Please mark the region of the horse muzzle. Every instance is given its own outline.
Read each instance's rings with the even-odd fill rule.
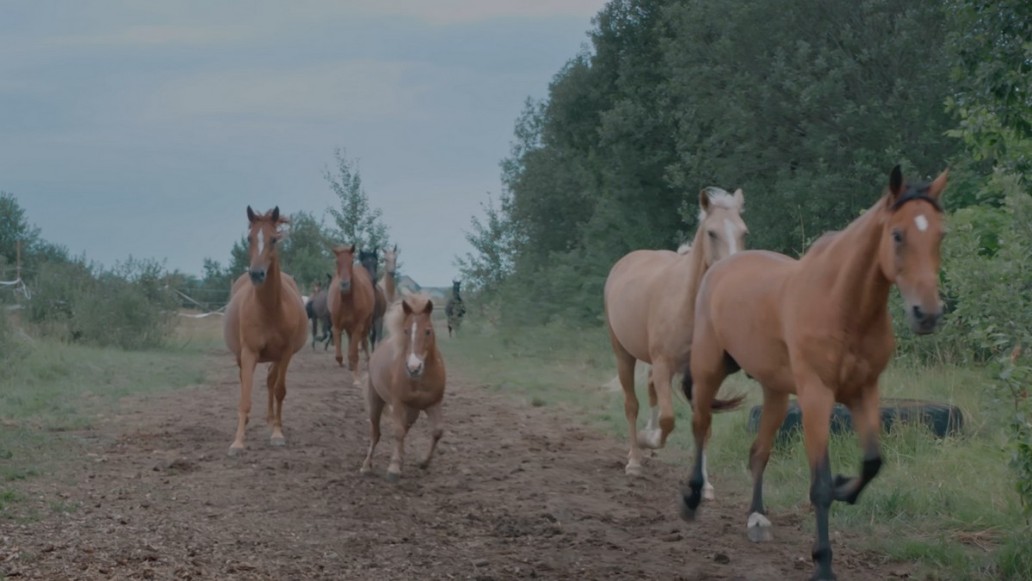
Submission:
[[[406,370],[410,378],[414,379],[418,378],[422,375],[425,368],[424,360],[414,355],[410,354],[406,361]]]
[[[344,294],[349,292],[351,288],[351,284],[350,280],[348,281],[343,281],[343,279],[340,283],[340,290],[341,294]]]
[[[908,323],[914,333],[920,335],[925,335],[933,333],[938,327],[942,317],[942,311],[941,307],[933,311],[926,311],[918,305],[912,305],[907,312]]]
[[[249,272],[249,276],[253,284],[258,285],[262,284],[265,280],[266,276],[266,269],[251,269]]]

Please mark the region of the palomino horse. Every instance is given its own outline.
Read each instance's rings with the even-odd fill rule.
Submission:
[[[938,291],[941,241],[945,230],[940,200],[948,178],[945,171],[929,184],[905,185],[898,165],[890,174],[887,194],[843,231],[823,235],[800,260],[766,251],[745,251],[714,266],[703,279],[698,298],[690,365],[693,386],[685,385],[685,394],[694,401],[695,462],[688,488],[683,491],[684,517],[691,519],[701,501],[703,481],[702,455],[711,421],[711,402],[726,376],[740,368],[762,385],[764,399],[758,434],[750,450],[749,466],[753,479],[753,496],[747,526],[750,539],[760,541],[771,539],[771,524],[765,515],[762,494],[763,476],[776,431],[786,416],[789,394],[795,393],[802,412],[805,446],[811,471],[810,499],[815,508],[817,540],[812,554],[818,579],[833,579],[828,525],[829,509],[833,500],[855,503],[862,490],[877,474],[882,463],[879,444],[880,412],[878,381],[894,350],[894,337],[888,308],[889,290],[894,283],[901,291],[910,328],[917,334],[933,333],[943,310]],[[831,417],[836,401],[848,406],[864,454],[860,476],[832,478],[827,447]]]
[[[327,297],[329,284],[332,280],[332,276],[327,273],[327,283],[324,289],[320,283],[315,284],[314,293],[310,299],[306,304],[306,311],[311,323],[312,348],[314,349],[317,341],[323,341],[325,351],[328,347],[332,337],[331,332],[331,323]],[[317,333],[320,325],[323,333],[317,337]]]
[[[348,366],[357,385],[357,379],[360,345],[368,353],[366,341],[371,326],[375,300],[371,279],[364,268],[354,268],[355,244],[348,247],[337,247],[333,249],[336,256],[336,273],[331,282],[328,293],[328,302],[332,324],[332,332],[335,349],[335,358],[339,365],[343,365],[341,335],[344,330],[348,333]]]
[[[395,430],[395,446],[387,472],[388,481],[396,481],[400,478],[405,436],[418,417],[420,411],[424,409],[431,423],[432,440],[430,448],[420,467],[428,467],[436,447],[443,434],[441,403],[444,395],[446,380],[445,364],[437,347],[431,316],[433,304],[425,294],[406,296],[399,305],[393,305],[387,316],[388,338],[373,354],[370,360],[367,390],[367,399],[370,427],[370,445],[360,472],[364,474],[372,471],[372,457],[380,436],[380,421],[385,406],[389,404]]]
[[[286,372],[292,356],[304,346],[307,334],[306,315],[300,292],[293,278],[281,272],[276,247],[282,236],[279,227],[289,221],[280,214],[278,206],[264,214],[256,214],[248,205],[250,269],[234,282],[224,321],[224,338],[227,346],[234,355],[240,370],[240,393],[237,430],[229,452],[233,456],[244,448],[245,429],[249,418],[254,373],[257,363],[270,362],[267,378],[268,396],[267,420],[272,426],[271,445],[285,446],[286,440],[282,432],[282,406],[286,391]]]
[[[677,252],[666,250],[639,250],[629,253],[614,264],[607,278],[604,289],[604,306],[611,344],[617,363],[618,376],[625,395],[625,413],[629,428],[630,448],[625,473],[636,476],[641,474],[641,447],[662,448],[674,427],[674,412],[670,385],[673,375],[687,372],[697,291],[702,275],[713,263],[742,249],[747,228],[740,216],[744,205],[744,194],[740,188],[732,195],[719,188],[711,187],[700,191],[699,225],[692,244],[682,245]],[[639,406],[634,384],[634,370],[638,360],[651,364],[648,385],[650,415],[645,431],[635,434]]]
[[[457,333],[466,312],[466,308],[460,294],[460,281],[453,280],[453,284],[452,295],[447,302],[445,308],[449,337],[452,336],[453,330]]]
[[[386,311],[387,303],[384,291],[378,285],[374,284],[374,290],[375,300],[371,331],[369,338],[373,351],[383,338],[383,318]],[[359,263],[363,266],[370,277],[370,281],[377,281],[378,261],[377,251],[375,249],[370,251],[360,250],[359,255]]]
[[[396,294],[396,274],[398,249],[396,244],[390,249],[385,249],[384,253],[385,271],[383,276],[378,285],[384,290],[386,302],[391,305],[394,302]]]

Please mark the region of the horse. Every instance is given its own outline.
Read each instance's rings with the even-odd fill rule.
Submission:
[[[272,425],[271,446],[282,446],[287,443],[282,431],[282,407],[286,392],[287,369],[293,355],[304,346],[307,334],[306,315],[299,288],[292,277],[280,271],[277,244],[283,236],[280,227],[289,221],[280,214],[278,206],[263,214],[257,214],[248,206],[249,233],[248,238],[250,261],[249,271],[234,281],[224,320],[223,334],[226,345],[234,355],[240,371],[240,393],[237,430],[228,454],[235,455],[244,449],[245,430],[249,417],[254,373],[257,363],[271,362],[267,376],[268,398],[267,420]]]
[[[811,473],[809,496],[816,515],[815,579],[833,579],[829,533],[829,509],[834,500],[853,504],[881,467],[879,378],[894,352],[894,338],[888,305],[890,288],[895,284],[902,296],[910,329],[918,335],[934,333],[943,311],[938,287],[944,220],[940,198],[947,181],[948,169],[929,184],[909,185],[897,166],[890,171],[887,190],[874,205],[842,231],[826,233],[798,260],[777,253],[757,250],[742,252],[711,267],[699,288],[690,363],[691,382],[683,387],[694,408],[693,422],[696,456],[687,488],[682,489],[682,516],[691,521],[701,503],[700,492],[703,485],[703,453],[711,420],[711,403],[725,377],[741,368],[762,385],[763,403],[759,429],[748,459],[754,486],[747,524],[748,537],[755,541],[771,540],[771,526],[764,509],[762,492],[763,476],[776,431],[786,416],[789,394],[795,393],[802,412],[805,448]],[[848,406],[864,458],[859,476],[832,478],[827,446],[834,403]]]
[[[371,331],[369,338],[373,351],[383,338],[383,318],[386,311],[387,303],[384,291],[378,285],[374,284],[375,301]],[[370,251],[360,250],[359,255],[359,262],[365,269],[369,275],[372,282],[377,280],[378,262],[377,251],[374,249]]]
[[[674,412],[670,385],[674,374],[687,372],[697,289],[702,276],[712,264],[743,249],[748,229],[740,216],[744,207],[744,194],[740,188],[733,195],[718,187],[707,187],[699,193],[699,224],[692,243],[682,244],[676,252],[668,250],[636,250],[622,257],[611,268],[604,286],[604,311],[619,378],[624,394],[630,446],[625,473],[632,476],[641,476],[641,447],[653,449],[662,448],[674,427]],[[634,371],[638,360],[651,364],[648,382],[649,403],[651,411],[645,430],[635,433],[639,406],[634,384]],[[712,494],[712,486],[707,486],[707,494]]]
[[[447,326],[450,338],[452,336],[453,330],[457,332],[466,312],[466,308],[460,294],[460,281],[453,280],[452,295],[447,302],[445,308],[445,312],[447,320]]]
[[[420,411],[425,411],[431,423],[432,440],[428,453],[419,466],[424,469],[428,467],[436,447],[443,434],[442,419],[442,404],[446,381],[446,374],[444,362],[436,346],[436,338],[431,317],[433,302],[424,294],[406,296],[399,304],[393,305],[387,315],[388,338],[373,354],[370,360],[366,392],[370,426],[370,444],[360,472],[367,475],[372,469],[372,457],[380,436],[380,422],[385,406],[389,404],[395,430],[395,446],[387,472],[387,479],[393,483],[400,479],[405,436],[418,417]]]
[[[384,291],[386,302],[390,304],[394,303],[396,295],[396,278],[397,256],[399,252],[396,244],[390,249],[384,249],[385,272],[379,283],[379,287]]]
[[[371,278],[364,268],[354,268],[355,244],[348,247],[335,247],[333,251],[336,259],[336,272],[331,281],[328,293],[328,305],[331,317],[333,341],[335,346],[335,358],[339,365],[343,366],[341,339],[342,332],[347,331],[348,337],[348,366],[357,385],[357,376],[359,355],[358,350],[361,345],[368,358],[369,352],[366,342],[372,323],[375,300]]]
[[[324,350],[328,349],[332,337],[331,332],[331,323],[328,305],[328,289],[329,285],[332,281],[332,275],[326,274],[327,281],[326,288],[322,288],[320,283],[315,283],[315,291],[310,299],[306,304],[306,311],[311,322],[312,349],[314,350],[317,341],[323,342],[324,346]],[[322,328],[322,333],[317,339],[317,333],[320,323]]]

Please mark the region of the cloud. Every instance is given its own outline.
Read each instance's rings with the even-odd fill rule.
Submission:
[[[411,66],[405,63],[368,60],[354,60],[289,69],[252,69],[208,72],[179,78],[166,82],[158,89],[145,110],[145,116],[155,119],[209,116],[257,116],[271,119],[282,118],[331,118],[337,121],[365,121],[386,117],[399,118],[415,110],[422,90],[418,85],[406,83],[406,74]]]

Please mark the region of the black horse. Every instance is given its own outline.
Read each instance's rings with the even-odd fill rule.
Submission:
[[[447,302],[445,308],[449,337],[452,336],[453,331],[458,332],[459,327],[466,312],[466,308],[460,295],[460,281],[453,280],[453,284],[452,295]]]
[[[370,343],[371,351],[375,349],[379,342],[383,341],[383,320],[386,310],[387,303],[385,295],[382,289],[375,283],[378,279],[378,254],[376,249],[368,251],[364,250],[359,250],[359,263],[367,270],[373,283],[375,300],[372,325],[370,335]]]

